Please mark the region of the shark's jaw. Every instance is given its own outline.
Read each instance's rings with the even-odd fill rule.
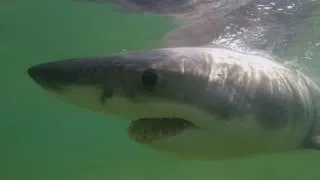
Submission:
[[[104,114],[108,117],[112,118],[125,120],[129,122],[126,132],[131,139],[137,143],[146,145],[157,144],[158,141],[165,141],[182,133],[187,130],[206,130],[211,124],[208,120],[213,120],[214,116],[190,105],[180,104],[173,101],[163,101],[156,98],[142,98],[142,101],[135,101],[119,96],[115,96],[107,100],[101,100],[101,94],[105,93],[99,88],[87,86],[66,86],[59,89],[59,91],[44,87],[42,88],[47,91],[47,92],[66,104],[74,105],[82,109],[85,109],[90,111]]]
[[[148,144],[155,140],[160,139],[171,138],[169,137],[177,135],[187,129],[196,129],[200,127],[198,127],[192,123],[186,120],[179,118],[140,118],[131,122],[128,128],[128,135],[136,142],[143,144]]]

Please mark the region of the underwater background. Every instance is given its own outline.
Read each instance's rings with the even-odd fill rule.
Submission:
[[[124,120],[112,119],[100,114],[85,111],[74,106],[65,104],[57,100],[38,87],[26,74],[26,68],[34,64],[72,57],[106,55],[126,50],[144,50],[162,46],[160,40],[165,33],[175,28],[176,24],[171,18],[152,15],[132,14],[117,11],[106,5],[86,3],[73,3],[69,0],[0,0],[0,180],[140,180],[144,179],[153,180],[276,180],[284,179],[293,180],[312,180],[320,179],[320,152],[312,151],[302,151],[228,161],[189,161],[177,159],[133,143],[126,135],[124,131],[127,124]],[[320,48],[315,33],[320,32],[319,19],[312,22],[305,22],[313,27],[297,38],[296,43],[286,53],[287,58],[298,59],[297,63],[311,74],[320,76],[319,68]]]

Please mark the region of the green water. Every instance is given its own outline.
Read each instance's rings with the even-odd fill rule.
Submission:
[[[135,144],[130,141],[124,132],[126,122],[119,120],[109,119],[99,114],[83,111],[75,107],[64,104],[50,96],[31,81],[26,75],[25,70],[28,66],[38,63],[77,56],[102,55],[122,51],[123,49],[130,50],[148,49],[159,46],[158,41],[164,33],[173,28],[173,22],[169,19],[152,16],[133,15],[117,13],[107,6],[82,4],[73,4],[67,0],[51,1],[31,0],[27,1],[17,0],[1,0],[0,5],[0,100],[0,180],[139,180],[143,179],[158,180],[170,179],[179,180],[273,180],[288,179],[292,180],[311,179],[319,179],[320,159],[320,152],[301,152],[233,161],[217,162],[185,161],[176,159],[153,151]]]

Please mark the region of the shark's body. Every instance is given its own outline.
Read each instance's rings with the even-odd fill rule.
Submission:
[[[300,72],[286,67],[269,59],[222,48],[200,48],[179,48],[157,49],[149,51],[124,53],[112,56],[92,58],[78,58],[53,62],[32,67],[28,71],[30,76],[45,89],[54,94],[62,100],[90,110],[103,113],[107,115],[129,120],[128,133],[132,139],[139,143],[167,152],[186,157],[213,159],[223,159],[265,153],[282,152],[316,144],[315,125],[318,121],[317,117],[319,89],[317,85]]]
[[[318,86],[308,77],[299,71],[285,66],[271,57],[279,52],[279,47],[285,48],[292,34],[299,30],[292,24],[309,17],[311,0],[282,0],[274,2],[269,0],[200,0],[196,1],[186,0],[169,1],[165,0],[102,0],[102,2],[112,3],[139,12],[148,12],[165,15],[172,15],[185,20],[185,26],[167,35],[168,39],[167,48],[140,52],[129,52],[103,57],[92,57],[76,58],[37,65],[28,69],[28,73],[38,84],[64,101],[93,111],[128,120],[128,134],[135,142],[146,145],[158,150],[189,158],[224,159],[279,152],[284,152],[301,148],[319,148],[320,141],[319,100],[320,91]],[[263,54],[272,54],[270,58],[237,51],[244,49],[263,51]],[[181,47],[199,45],[202,47]]]

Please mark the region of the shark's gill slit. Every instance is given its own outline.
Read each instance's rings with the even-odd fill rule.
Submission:
[[[149,143],[155,140],[162,138],[166,138],[177,135],[187,129],[194,128],[198,128],[197,126],[190,122],[186,120],[179,118],[141,118],[136,120],[132,121],[128,128],[128,133],[131,138],[136,141],[140,143]]]

